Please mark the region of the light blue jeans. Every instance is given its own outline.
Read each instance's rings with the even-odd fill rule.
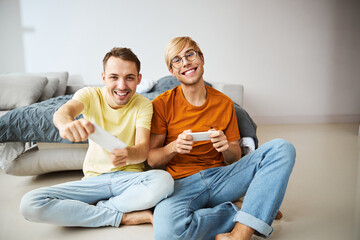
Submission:
[[[264,144],[254,152],[245,156],[240,160],[230,165],[208,169],[182,179],[175,180],[175,188],[172,196],[164,200],[157,205],[154,212],[154,232],[156,240],[201,240],[214,239],[217,234],[231,232],[236,222],[242,223],[256,230],[257,234],[267,238],[273,231],[271,225],[279,209],[283,199],[289,178],[295,162],[295,149],[290,143],[280,139],[276,139]],[[237,208],[232,202],[245,195],[241,209]]]
[[[122,171],[111,173],[103,174],[99,176],[86,178],[81,180],[38,189],[28,192],[22,199],[20,206],[20,211],[26,219],[30,221],[50,223],[62,226],[76,226],[89,227],[112,226],[118,227],[124,213],[152,208],[160,201],[170,195],[173,191],[174,182],[170,174],[162,170],[151,170],[144,172],[128,172]]]

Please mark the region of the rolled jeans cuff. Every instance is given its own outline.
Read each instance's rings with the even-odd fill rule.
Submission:
[[[114,225],[115,227],[119,227],[120,226],[123,215],[123,213],[119,212],[118,213],[116,217]]]
[[[233,220],[233,221],[242,223],[243,224],[254,229],[256,231],[262,236],[266,238],[268,238],[271,234],[273,232],[273,228],[269,225],[266,223],[247,213],[240,211],[238,211]]]

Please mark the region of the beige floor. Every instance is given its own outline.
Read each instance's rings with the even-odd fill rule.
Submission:
[[[297,150],[297,160],[282,207],[284,218],[273,223],[274,231],[270,239],[277,240],[356,240],[360,240],[360,175],[359,144],[360,136],[358,138],[359,124],[320,124],[318,125],[266,125],[258,127],[258,135],[261,143],[274,138],[283,138],[293,143]],[[31,189],[77,179],[82,175],[78,172],[67,172],[47,174],[34,177],[19,177],[7,175],[0,172],[0,240],[31,239],[41,240],[46,239],[62,240],[69,239],[82,239],[86,240],[99,239],[115,239],[136,240],[153,239],[151,225],[115,228],[107,227],[94,229],[80,228],[68,228],[28,222],[21,217],[18,211],[18,206],[22,195]]]

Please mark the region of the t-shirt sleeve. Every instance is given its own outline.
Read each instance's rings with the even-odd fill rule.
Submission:
[[[86,87],[77,91],[74,95],[72,99],[76,100],[84,104],[84,108],[82,112],[80,113],[85,114],[88,112],[90,104],[91,97],[91,89],[90,87]]]
[[[235,110],[234,105],[232,102],[231,105],[232,109],[231,114],[231,118],[227,128],[226,127],[225,133],[224,131],[226,137],[229,142],[235,141],[240,139],[240,137],[238,125]]]
[[[152,119],[151,128],[151,133],[156,134],[163,134],[167,132],[167,127],[165,115],[165,106],[163,100],[160,98],[158,97],[153,100],[153,105],[154,111]]]
[[[149,130],[150,130],[151,126],[151,122],[153,113],[153,107],[151,101],[147,100],[146,102],[142,104],[144,106],[140,109],[136,122],[136,128],[141,127],[145,128]]]

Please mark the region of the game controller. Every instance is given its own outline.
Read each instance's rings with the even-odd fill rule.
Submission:
[[[95,132],[91,134],[87,137],[90,139],[101,146],[109,152],[113,152],[114,149],[121,149],[127,147],[127,146],[124,142],[117,138],[101,127],[96,124],[97,123],[92,122],[92,123],[95,128]]]
[[[209,136],[211,132],[192,132],[190,133],[186,133],[187,135],[191,135],[193,137],[193,141],[203,141],[210,140],[210,137]]]

